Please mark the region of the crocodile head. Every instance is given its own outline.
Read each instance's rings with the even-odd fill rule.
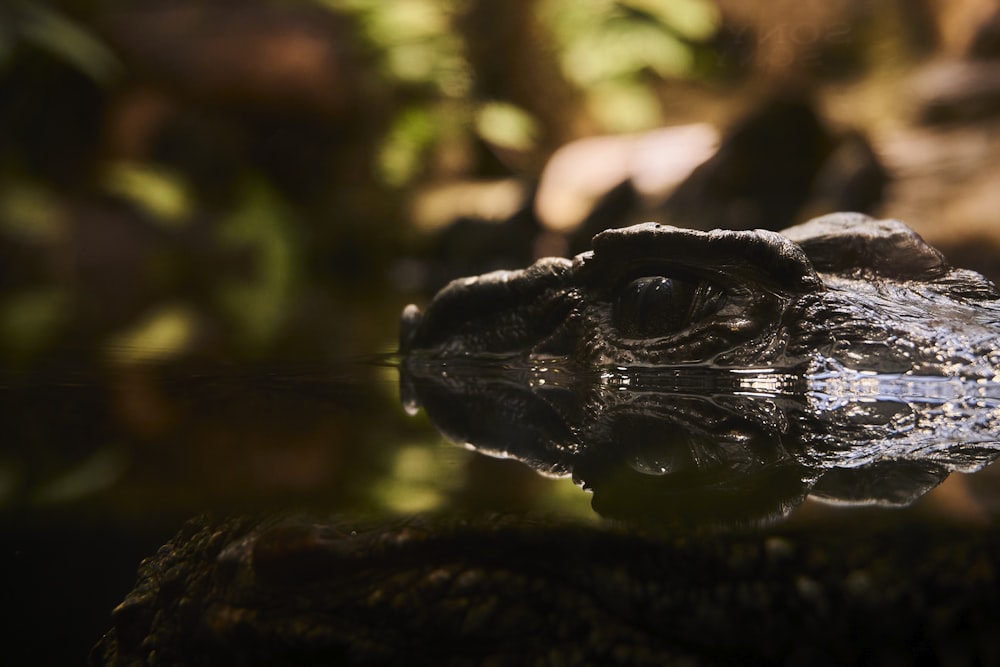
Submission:
[[[403,403],[412,411],[422,406],[443,433],[484,453],[519,459],[544,474],[571,475],[594,492],[595,508],[660,506],[680,489],[701,490],[707,483],[742,509],[750,487],[767,492],[784,486],[779,513],[808,492],[833,500],[905,504],[942,480],[952,469],[973,470],[995,457],[1000,409],[1000,295],[983,276],[954,268],[903,223],[838,213],[783,231],[691,231],[652,223],[603,232],[593,239],[593,250],[571,259],[545,259],[522,271],[495,272],[450,283],[422,310],[406,307],[401,330]],[[675,507],[705,507],[705,497],[693,502],[677,500]]]
[[[454,281],[439,292],[424,312],[411,305],[403,312],[400,350],[406,355],[430,355],[440,359],[503,359],[513,364],[564,363],[577,372],[594,368],[696,364],[724,366],[792,366],[832,360],[859,370],[926,372],[934,364],[944,373],[949,363],[990,366],[985,341],[996,333],[997,308],[984,312],[978,305],[996,303],[997,294],[990,283],[975,273],[951,269],[942,256],[900,221],[877,221],[860,214],[833,214],[778,233],[761,230],[703,232],[650,223],[602,232],[593,238],[593,250],[570,259],[546,258],[523,270],[495,272]]]

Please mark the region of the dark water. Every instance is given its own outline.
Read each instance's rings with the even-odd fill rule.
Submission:
[[[400,403],[396,368],[380,355],[360,355],[345,363],[178,363],[129,367],[79,363],[6,374],[0,382],[3,441],[0,462],[0,556],[4,578],[4,626],[16,637],[6,657],[13,664],[32,664],[40,655],[63,664],[80,664],[94,642],[110,625],[110,612],[133,586],[138,563],[170,538],[184,521],[203,512],[230,514],[311,511],[372,520],[453,508],[501,512],[564,507],[576,517],[590,513],[587,496],[567,481],[544,480],[516,462],[489,460],[443,441],[425,418],[407,416]]]
[[[719,529],[804,521],[833,512],[871,511],[910,513],[961,523],[990,521],[1000,507],[991,468],[969,476],[995,459],[997,442],[969,434],[991,428],[997,400],[927,392],[890,395],[891,377],[867,396],[845,396],[848,406],[831,406],[821,393],[778,381],[764,369],[695,372],[634,369],[594,375],[582,383],[553,365],[529,373],[503,366],[448,366],[387,354],[359,355],[348,362],[119,365],[81,365],[6,374],[1,385],[4,433],[0,554],[4,558],[6,627],[17,631],[16,664],[41,654],[76,662],[109,625],[109,612],[133,585],[136,566],[193,515],[305,510],[374,521],[426,513],[473,515],[529,512],[556,521],[616,521],[683,531],[697,525]],[[901,410],[928,424],[931,415],[952,414],[901,450],[881,425],[896,423]],[[774,424],[791,419],[801,425],[795,433],[778,434]],[[595,394],[616,399],[581,409]]]

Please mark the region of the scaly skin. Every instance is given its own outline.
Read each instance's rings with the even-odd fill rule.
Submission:
[[[400,351],[417,359],[498,358],[527,367],[539,360],[561,359],[582,375],[595,368],[703,364],[718,367],[776,367],[786,369],[810,369],[830,358],[853,370],[992,378],[1000,372],[1000,292],[979,274],[950,267],[941,255],[900,222],[875,220],[856,214],[833,214],[778,233],[760,230],[699,232],[650,223],[603,232],[594,237],[594,249],[571,260],[547,258],[522,271],[502,271],[455,281],[441,291],[423,313],[413,305],[404,311]]]
[[[302,517],[223,521],[195,520],[141,566],[138,585],[114,613],[114,627],[93,650],[91,666],[186,665],[522,665],[526,664],[637,665],[858,664],[990,664],[1000,657],[1000,588],[997,580],[1000,540],[989,531],[940,527],[884,516],[769,533],[678,537],[528,521],[421,522],[355,534],[345,525]]]

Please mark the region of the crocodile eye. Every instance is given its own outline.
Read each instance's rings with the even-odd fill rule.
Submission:
[[[647,276],[632,280],[619,293],[614,309],[614,321],[617,328],[627,336],[639,337],[667,335],[679,331],[689,323],[698,319],[717,307],[721,294],[717,289],[705,283],[661,276]]]

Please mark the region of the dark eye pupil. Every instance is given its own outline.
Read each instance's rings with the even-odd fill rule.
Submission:
[[[693,297],[694,289],[689,283],[661,276],[651,276],[636,279],[630,282],[619,295],[614,314],[617,327],[627,336],[640,336],[665,335],[679,330],[686,322]]]

